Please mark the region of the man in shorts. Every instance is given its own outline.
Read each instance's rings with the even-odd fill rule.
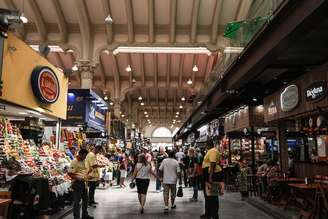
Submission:
[[[163,160],[159,168],[160,171],[163,177],[163,186],[164,190],[163,191],[165,207],[164,210],[165,213],[168,213],[169,209],[169,197],[171,193],[171,210],[176,209],[175,201],[176,195],[177,185],[177,181],[180,176],[180,167],[178,162],[175,158],[175,152],[171,151],[168,153],[169,157]]]

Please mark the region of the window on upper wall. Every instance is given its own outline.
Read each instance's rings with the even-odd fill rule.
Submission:
[[[157,138],[170,138],[172,137],[172,133],[168,128],[164,127],[160,127],[158,128],[157,128],[153,131],[152,136],[152,137]]]

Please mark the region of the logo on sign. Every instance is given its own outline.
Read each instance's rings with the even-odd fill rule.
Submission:
[[[317,81],[313,83],[306,89],[306,93],[305,93],[307,101],[312,101],[319,100],[326,96],[327,92],[327,88],[326,83],[325,81]]]
[[[295,85],[291,85],[287,87],[286,87],[280,96],[281,110],[285,112],[291,111],[292,110],[298,105],[299,101],[299,90],[297,86]]]
[[[274,102],[275,101],[271,101],[269,106],[268,109],[268,115],[272,115],[277,113],[277,108]]]
[[[55,103],[57,100],[59,96],[59,90],[60,90],[58,78],[57,77],[53,70],[48,67],[44,66],[38,66],[33,70],[31,78],[31,83],[33,92],[40,102],[48,104]]]

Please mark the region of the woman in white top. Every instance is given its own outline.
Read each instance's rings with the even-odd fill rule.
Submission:
[[[157,174],[153,171],[152,166],[148,163],[144,154],[140,154],[138,157],[138,162],[134,170],[132,180],[136,179],[136,183],[138,195],[139,202],[141,206],[140,213],[143,214],[144,210],[144,206],[146,201],[146,197],[149,185],[150,179],[150,174],[154,175],[157,179]]]

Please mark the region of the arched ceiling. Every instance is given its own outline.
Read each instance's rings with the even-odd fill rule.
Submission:
[[[154,123],[161,125],[172,124],[172,120],[177,117],[175,112],[179,111],[179,117],[176,121],[184,120],[192,109],[191,98],[196,95],[208,79],[216,64],[222,60],[222,49],[229,45],[229,41],[223,38],[224,25],[232,21],[243,20],[250,16],[256,16],[264,4],[277,4],[282,0],[126,0],[0,0],[0,7],[18,10],[24,13],[29,20],[27,24],[16,26],[16,32],[26,43],[38,45],[44,43],[51,45],[59,45],[64,51],[51,51],[47,58],[50,62],[62,69],[69,69],[82,62],[93,66],[93,89],[108,95],[111,101],[120,106],[120,111],[126,115],[125,120],[142,128],[150,117]],[[204,47],[211,51],[207,54],[200,54],[195,52],[183,53],[133,53],[112,53],[118,46],[179,47]],[[77,88],[81,86],[81,74],[77,72],[70,76],[70,88]],[[105,19],[110,14],[114,23],[106,23]],[[140,106],[139,95],[145,100],[145,106]],[[147,119],[142,112],[146,110],[150,113]],[[191,86],[186,83],[189,78],[194,82]],[[131,66],[132,72],[126,72],[127,65]],[[191,71],[195,64],[198,68],[197,72]],[[181,101],[182,97],[186,97],[187,101]],[[178,107],[183,104],[182,110]]]

